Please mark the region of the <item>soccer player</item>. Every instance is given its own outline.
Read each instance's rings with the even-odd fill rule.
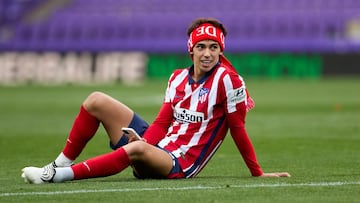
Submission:
[[[200,18],[193,21],[188,28],[188,50],[194,64],[187,68],[175,70],[169,78],[163,103],[157,116],[151,125],[147,124],[139,115],[122,103],[101,92],[93,92],[84,101],[74,122],[63,150],[53,162],[43,167],[26,167],[22,169],[22,177],[27,182],[37,184],[75,180],[109,176],[119,173],[129,166],[133,168],[134,175],[138,178],[159,178],[164,179],[187,178],[195,177],[202,170],[219,147],[224,139],[229,129],[235,143],[252,176],[269,177],[290,177],[288,172],[264,173],[258,163],[253,146],[245,129],[245,118],[247,111],[253,107],[254,103],[249,95],[242,77],[238,74],[224,55],[226,30],[224,26],[217,20],[212,18]],[[100,123],[103,125],[109,137],[113,151],[76,164],[72,164],[82,151],[89,140],[95,135]],[[121,131],[122,127],[130,127],[143,137],[139,140],[135,138],[127,139]]]

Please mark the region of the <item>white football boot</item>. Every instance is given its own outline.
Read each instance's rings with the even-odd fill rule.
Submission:
[[[22,169],[22,173],[21,177],[25,180],[23,181],[33,184],[40,184],[49,183],[53,182],[53,179],[56,173],[55,167],[56,168],[57,167],[54,162],[53,162],[41,168],[37,167],[26,167]]]

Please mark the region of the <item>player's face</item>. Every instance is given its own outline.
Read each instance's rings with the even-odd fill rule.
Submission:
[[[204,41],[200,41],[194,46],[192,54],[193,54],[194,70],[194,74],[195,78],[200,79],[205,73],[209,71],[216,65],[219,60],[220,55],[222,54],[220,46],[217,41],[209,40],[202,40]]]

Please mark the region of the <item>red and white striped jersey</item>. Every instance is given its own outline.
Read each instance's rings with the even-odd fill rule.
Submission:
[[[247,102],[252,100],[248,97],[246,88],[242,77],[237,74],[232,67],[227,67],[224,63],[220,63],[197,82],[190,77],[193,67],[175,70],[169,79],[164,101],[162,108],[154,122],[149,127],[144,136],[145,139],[167,150],[177,157],[185,175],[187,178],[196,176],[204,167],[222,143],[229,128],[236,144],[252,174],[256,176],[261,175],[262,171],[256,160],[255,152],[246,132],[244,126]]]

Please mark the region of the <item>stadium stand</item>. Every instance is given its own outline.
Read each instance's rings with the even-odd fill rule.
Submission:
[[[187,38],[185,31],[190,21],[197,17],[216,17],[225,23],[230,31],[227,40],[227,52],[260,51],[270,51],[319,52],[356,51],[360,50],[360,44],[358,40],[347,38],[347,23],[356,20],[360,20],[360,1],[354,0],[224,0],[220,2],[215,0],[184,0],[180,1],[168,0],[68,0],[66,4],[54,8],[47,16],[30,22],[26,20],[47,2],[43,0],[5,1],[0,6],[1,20],[0,50],[71,51],[143,51],[152,53],[171,52],[186,52],[186,46],[185,42]]]

